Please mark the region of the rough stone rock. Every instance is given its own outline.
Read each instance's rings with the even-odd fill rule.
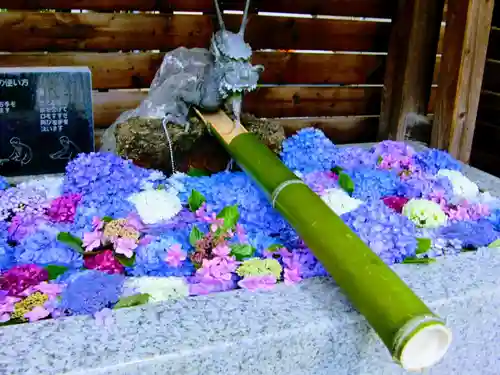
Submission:
[[[117,149],[117,153],[121,156],[132,160],[138,165],[163,171],[168,174],[172,172],[170,152],[166,135],[163,128],[161,119],[134,117],[118,125],[115,132]],[[183,127],[170,124],[167,127],[171,141],[176,171],[186,172],[191,168],[202,169],[212,173],[216,173],[225,169],[230,159],[228,154],[215,138],[210,135],[202,121],[193,116],[190,120],[190,127],[187,133]],[[281,149],[281,145],[285,137],[284,129],[280,124],[271,120],[257,118],[248,114],[243,114],[241,118],[242,124],[253,133],[274,152],[278,153]]]

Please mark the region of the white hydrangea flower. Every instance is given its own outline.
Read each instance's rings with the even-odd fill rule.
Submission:
[[[179,213],[182,208],[181,202],[175,191],[162,189],[160,190],[146,190],[131,195],[128,199],[135,207],[142,221],[146,224],[155,224],[170,219]]]
[[[450,180],[453,190],[454,195],[462,198],[471,199],[475,197],[479,194],[479,189],[478,185],[469,179],[459,171],[454,170],[440,169],[437,174],[439,176],[446,177]]]
[[[424,228],[436,228],[447,223],[447,217],[440,205],[433,201],[422,199],[410,199],[403,207],[402,214],[414,222],[417,227]]]
[[[58,197],[62,194],[62,187],[64,178],[63,176],[51,177],[43,177],[35,178],[31,180],[23,182],[17,185],[18,188],[23,189],[32,189],[40,192],[45,195],[49,199],[54,199]]]
[[[149,302],[155,303],[157,302],[180,299],[189,296],[189,288],[187,282],[182,277],[153,277],[147,276],[145,277],[127,277],[124,284],[124,288],[127,294],[140,293],[148,294],[151,296]]]
[[[341,215],[352,211],[359,207],[364,201],[357,199],[350,196],[343,190],[339,188],[333,188],[331,189],[327,189],[321,198],[337,215]]]

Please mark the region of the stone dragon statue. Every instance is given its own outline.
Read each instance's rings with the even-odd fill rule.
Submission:
[[[178,102],[165,115],[166,122],[174,124],[189,126],[188,119],[189,109],[193,106],[205,111],[216,111],[225,105],[232,111],[236,125],[240,124],[241,107],[243,94],[256,88],[260,75],[265,68],[261,65],[251,65],[252,50],[249,44],[245,42],[244,37],[245,29],[247,25],[250,0],[246,0],[242,21],[239,31],[236,33],[226,30],[218,0],[214,0],[220,29],[213,34],[209,50],[211,59],[204,69],[201,79],[196,80],[198,84],[186,86],[178,95]]]

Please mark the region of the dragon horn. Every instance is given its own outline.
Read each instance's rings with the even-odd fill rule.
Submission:
[[[225,25],[223,20],[222,13],[221,13],[219,5],[218,0],[214,0],[217,16],[220,28],[223,29],[225,29]]]
[[[250,3],[250,0],[246,0],[245,8],[241,25],[239,32],[239,34],[243,36],[245,31],[246,26],[248,21],[248,15]]]

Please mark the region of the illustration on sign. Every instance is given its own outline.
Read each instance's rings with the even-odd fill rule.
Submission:
[[[27,145],[21,142],[21,140],[17,137],[12,137],[9,142],[14,149],[12,153],[9,157],[9,160],[12,161],[18,162],[22,165],[25,165],[31,162],[33,155],[32,149]]]
[[[78,146],[73,142],[66,136],[62,136],[58,139],[60,143],[62,147],[63,148],[58,151],[49,155],[51,159],[55,160],[60,159],[72,160],[77,154],[81,152]]]

